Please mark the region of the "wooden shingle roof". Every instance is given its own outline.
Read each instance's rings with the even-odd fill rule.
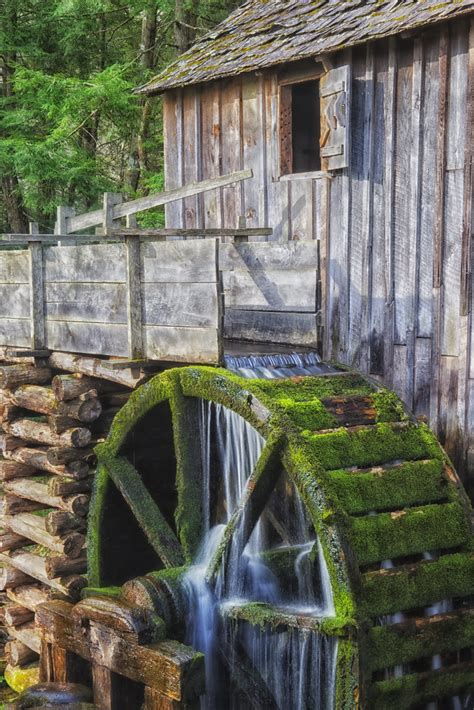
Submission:
[[[151,93],[235,75],[304,58],[328,53],[371,40],[396,34],[406,30],[443,21],[474,10],[474,0],[249,0],[212,31],[199,40],[191,49],[138,91],[145,93]]]

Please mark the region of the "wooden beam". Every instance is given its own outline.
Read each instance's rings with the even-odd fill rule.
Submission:
[[[208,191],[233,184],[253,177],[253,172],[249,170],[244,170],[235,173],[204,181],[192,183],[187,186],[137,199],[114,207],[112,214],[114,219],[118,219],[159,206]],[[103,219],[103,210],[99,210],[69,218],[66,233],[71,233],[101,224]]]
[[[99,453],[99,458],[106,468],[108,473],[127,503],[151,545],[165,565],[169,567],[180,567],[184,562],[183,551],[174,533],[148,491],[138,473],[125,457],[119,457],[115,459],[111,459]]]
[[[127,275],[127,315],[128,337],[128,353],[131,358],[141,358],[144,354],[143,329],[142,289],[141,278],[141,259],[140,240],[131,236],[127,236],[125,240]]]

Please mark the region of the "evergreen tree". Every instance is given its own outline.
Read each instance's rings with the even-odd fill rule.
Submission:
[[[163,150],[160,100],[143,98],[132,91],[135,87],[144,83],[237,5],[231,0],[47,0],[1,0],[0,16],[0,231],[26,232],[29,221],[39,221],[42,232],[52,230],[57,204],[69,204],[79,212],[95,207],[100,194],[106,190],[126,192],[131,196],[146,194],[149,189],[161,189],[163,182]],[[149,215],[148,223],[158,217]]]

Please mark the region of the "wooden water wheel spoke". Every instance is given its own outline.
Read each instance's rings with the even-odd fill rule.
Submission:
[[[233,538],[238,533],[242,551],[248,541],[260,517],[281,473],[281,452],[284,438],[279,433],[271,434],[246,485],[241,499],[224,532],[223,537],[209,565],[206,575],[209,582],[214,583],[220,568],[225,559]]]
[[[139,474],[126,458],[118,457],[113,460],[106,458],[104,464],[110,477],[113,481],[129,506],[132,512],[153,548],[167,567],[180,567],[184,561],[182,549],[174,533],[144,484]]]

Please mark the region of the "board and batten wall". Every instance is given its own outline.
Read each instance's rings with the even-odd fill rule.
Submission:
[[[474,35],[472,18],[434,26],[416,35],[387,39],[335,55],[334,64],[352,64],[351,135],[351,168],[305,179],[279,179],[278,77],[274,70],[169,92],[164,97],[166,180],[168,188],[251,167],[255,177],[241,184],[167,206],[168,227],[234,227],[244,215],[248,226],[272,226],[274,240],[319,240],[322,272],[320,305],[325,329],[324,357],[339,360],[374,375],[396,390],[415,414],[427,416],[462,473],[468,469],[474,485],[474,346],[472,274],[473,197],[472,162],[474,95]]]

